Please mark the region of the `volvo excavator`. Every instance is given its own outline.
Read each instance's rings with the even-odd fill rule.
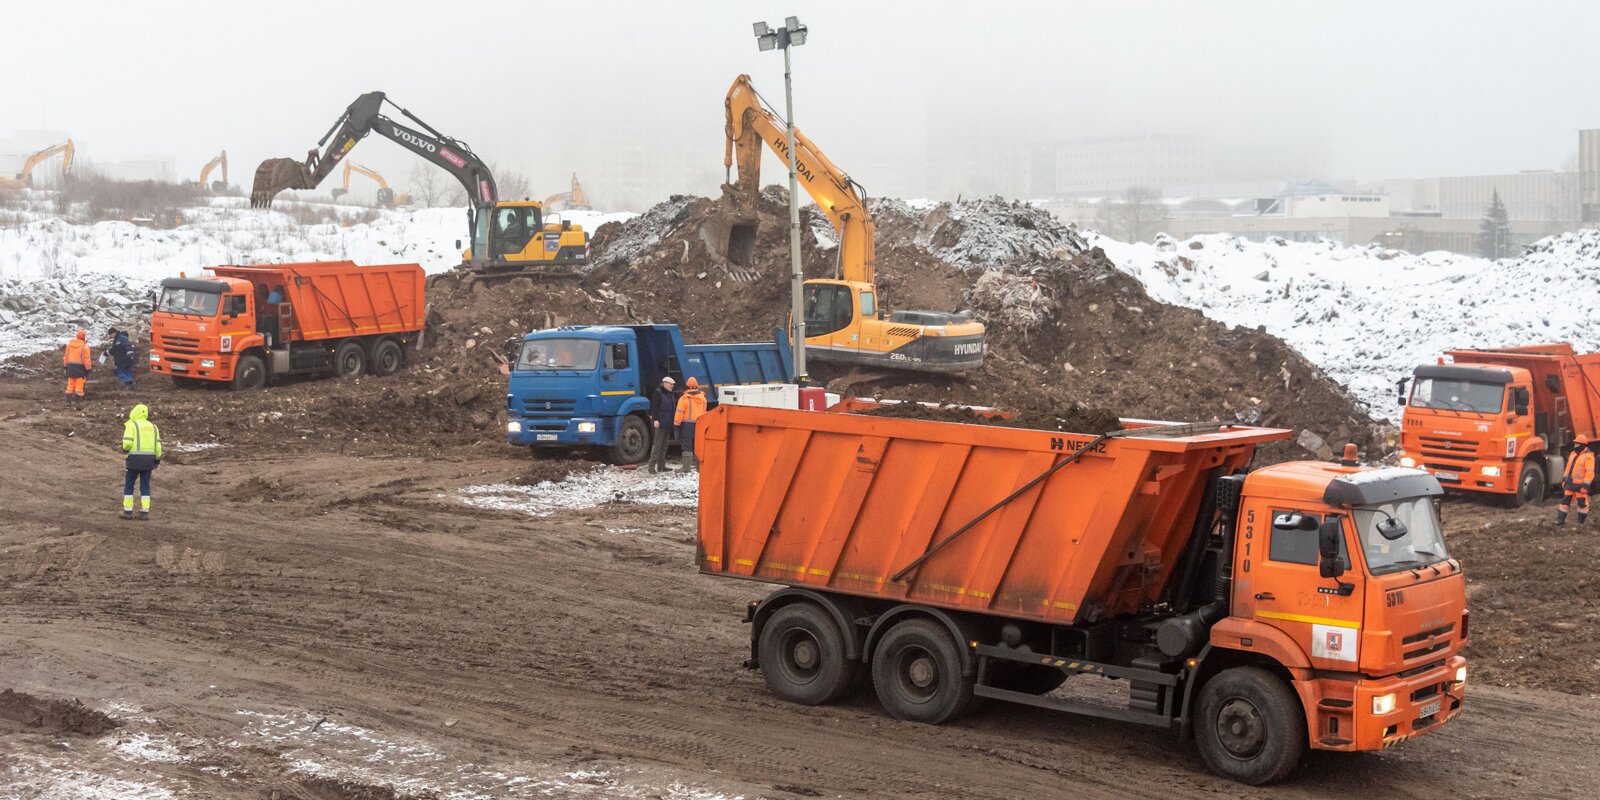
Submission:
[[[200,173],[198,185],[202,190],[208,190],[214,193],[221,193],[228,190],[229,180],[227,152],[223,150],[217,157],[205,164]],[[221,171],[221,181],[216,183],[210,183],[209,178],[212,172],[219,167]]]
[[[559,210],[588,210],[592,208],[582,187],[575,173],[572,175],[570,191],[549,196],[544,200],[544,204],[547,209],[555,208],[559,203]]]
[[[521,275],[568,277],[577,275],[569,268],[588,261],[588,237],[581,227],[570,223],[545,224],[543,204],[534,200],[502,201],[488,166],[465,143],[442,134],[409,111],[388,100],[383,92],[374,91],[359,96],[322,138],[302,162],[292,158],[267,159],[256,171],[251,198],[252,207],[267,208],[279,192],[292,189],[313,189],[329,176],[361,139],[373,132],[390,139],[410,152],[447,171],[467,190],[470,246],[463,255],[465,269],[480,276],[511,277]],[[421,130],[398,122],[382,114],[386,102]]]
[[[396,193],[379,173],[373,170],[346,160],[343,172],[342,188],[332,189],[332,195],[335,200],[350,193],[350,182],[352,171],[370,178],[379,185],[376,194],[376,202],[380,207],[389,208],[409,206],[412,198],[406,193]]]
[[[32,174],[38,166],[58,154],[62,156],[61,179],[69,178],[75,153],[75,145],[69,138],[65,143],[44,149],[34,153],[26,160],[15,178],[11,178],[0,176],[0,189],[8,189],[31,188],[33,184]]]
[[[963,314],[932,311],[901,311],[887,313],[876,289],[874,228],[863,188],[835,165],[797,127],[794,132],[797,180],[839,233],[837,278],[805,280],[803,290],[806,355],[818,361],[939,373],[959,372],[981,367],[986,350],[984,325]],[[787,163],[789,126],[755,90],[748,75],[739,75],[726,96],[726,192],[734,200],[737,215],[753,221],[759,190],[763,143]],[[755,222],[743,221],[730,227],[726,251],[733,262],[748,266],[755,244]]]

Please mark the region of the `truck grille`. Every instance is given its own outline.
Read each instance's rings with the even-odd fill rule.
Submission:
[[[523,412],[525,416],[553,415],[569,416],[575,411],[576,403],[575,399],[569,398],[555,398],[532,397],[522,398]]]
[[[1426,457],[1461,458],[1471,458],[1478,450],[1481,444],[1479,441],[1441,437],[1419,437],[1421,453]]]
[[[1405,650],[1402,655],[1404,661],[1408,664],[1424,659],[1431,659],[1437,654],[1448,649],[1455,642],[1453,623],[1444,626],[1419,632],[1402,638],[1402,646],[1410,648]]]
[[[182,337],[163,334],[159,342],[159,347],[164,351],[194,354],[200,353],[199,342],[197,338]]]

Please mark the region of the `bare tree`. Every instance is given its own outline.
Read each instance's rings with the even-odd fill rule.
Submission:
[[[502,170],[498,163],[490,164],[490,172],[494,177],[499,194],[502,198],[512,200],[519,200],[531,197],[531,183],[526,174],[512,170]]]
[[[1161,202],[1160,191],[1150,187],[1136,186],[1128,189],[1120,200],[1105,200],[1100,203],[1097,223],[1105,232],[1115,238],[1130,242],[1144,241],[1158,232],[1158,226],[1168,219],[1165,206]]]
[[[426,163],[420,163],[413,166],[408,175],[411,195],[424,207],[434,207],[440,205],[447,199],[446,184],[438,168]]]

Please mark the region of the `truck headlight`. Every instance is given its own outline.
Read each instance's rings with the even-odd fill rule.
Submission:
[[[200,366],[203,368],[215,368],[215,361],[211,359],[202,359],[200,362]]]
[[[1372,715],[1377,716],[1385,715],[1394,711],[1396,702],[1396,696],[1393,692],[1380,695],[1372,696]]]
[[[512,420],[507,422],[507,433],[520,433],[522,429],[520,421],[516,420]]]
[[[1416,460],[1410,457],[1400,457],[1399,462],[1400,466],[1410,468],[1416,466]]]
[[[149,355],[149,362],[157,362],[161,361],[159,353],[151,352]]]
[[[1467,679],[1467,668],[1464,664],[1456,670],[1455,677],[1455,682],[1459,684],[1464,684]]]
[[[1490,465],[1486,465],[1481,468],[1482,475],[1493,477],[1499,477],[1502,473],[1502,467]]]
[[[577,425],[577,429],[579,433],[594,433],[597,428],[596,422],[590,422],[579,422]]]

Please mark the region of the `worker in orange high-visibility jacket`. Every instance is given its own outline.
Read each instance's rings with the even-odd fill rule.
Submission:
[[[682,468],[686,470],[696,470],[698,463],[694,451],[696,422],[707,410],[707,398],[699,388],[699,384],[696,378],[691,376],[686,381],[686,392],[677,400],[675,422],[680,434],[680,444],[682,448]]]
[[[1590,490],[1596,476],[1596,457],[1589,437],[1579,434],[1574,440],[1575,446],[1569,455],[1563,476],[1563,496],[1558,508],[1556,525],[1564,525],[1571,507],[1575,505],[1577,510],[1577,522],[1580,526],[1584,524],[1587,516]]]
[[[77,403],[83,399],[86,378],[92,370],[91,348],[87,340],[87,332],[79,329],[73,339],[69,341],[66,347],[63,360],[66,376],[66,386],[65,393],[69,402]]]

